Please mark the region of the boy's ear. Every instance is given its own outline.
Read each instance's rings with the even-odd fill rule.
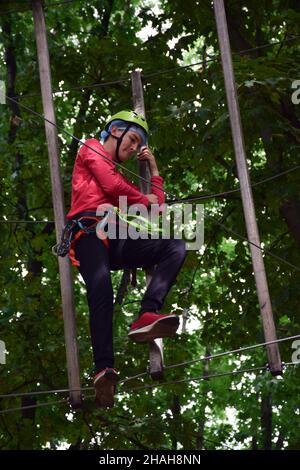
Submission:
[[[112,126],[112,127],[110,131],[111,134],[116,135],[117,131],[118,131],[118,127],[116,125]]]

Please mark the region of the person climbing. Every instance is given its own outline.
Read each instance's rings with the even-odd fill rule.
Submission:
[[[67,215],[72,231],[72,239],[69,254],[72,263],[77,266],[86,286],[89,315],[90,330],[95,368],[94,384],[97,404],[102,407],[112,407],[114,403],[114,396],[120,373],[114,368],[113,333],[112,329],[113,309],[113,290],[111,276],[111,271],[122,269],[144,268],[155,267],[151,280],[141,301],[141,306],[138,316],[130,326],[128,337],[137,343],[148,343],[157,338],[174,336],[179,326],[179,317],[173,314],[160,314],[164,301],[184,262],[186,254],[185,241],[178,239],[140,238],[136,239],[115,237],[109,238],[99,237],[95,229],[101,218],[96,213],[97,207],[108,204],[119,208],[119,196],[127,196],[128,205],[142,204],[148,208],[153,204],[164,204],[163,179],[159,174],[155,158],[148,146],[148,126],[144,117],[132,111],[121,111],[109,118],[101,135],[102,144],[98,139],[89,139],[80,148],[76,158],[72,178],[71,208]],[[133,184],[118,172],[118,168],[115,162],[124,163],[137,152],[138,161],[147,161],[150,169],[152,186],[150,194],[144,194]]]

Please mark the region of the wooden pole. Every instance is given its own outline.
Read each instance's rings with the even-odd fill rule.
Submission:
[[[149,344],[149,350],[150,374],[153,379],[162,379],[164,375],[163,343],[162,338],[158,338]],[[145,109],[141,76],[140,71],[133,71],[131,74],[132,87],[133,103],[135,112],[144,116],[145,118]],[[139,175],[150,181],[151,175],[148,163],[140,161],[138,163]],[[140,189],[143,194],[150,194],[150,184],[140,179]],[[146,285],[148,286],[151,281],[151,272],[154,270],[146,270]]]
[[[75,307],[74,304],[72,275],[69,259],[58,257],[64,323],[64,327],[68,373],[68,379],[70,391],[70,402],[73,407],[80,407],[82,402],[80,388],[80,377],[76,331]],[[45,19],[41,0],[34,0],[32,4],[39,68],[43,107],[44,117],[55,124],[56,120],[52,95],[51,73]],[[60,164],[58,148],[57,128],[45,120],[45,127],[48,150],[54,212],[57,244],[60,241],[61,233],[65,223],[65,217],[64,196],[60,171]]]
[[[214,8],[223,68],[227,100],[229,111],[231,127],[238,173],[241,189],[241,193],[248,238],[250,242],[260,246],[260,239],[256,219],[249,174],[247,165],[240,113],[235,82],[227,24],[224,4],[224,0],[214,0]],[[261,314],[265,339],[266,342],[272,341],[276,340],[276,334],[265,268],[261,250],[249,243],[251,252],[254,273]],[[273,375],[277,375],[282,373],[282,366],[278,344],[276,344],[266,346],[270,370]]]

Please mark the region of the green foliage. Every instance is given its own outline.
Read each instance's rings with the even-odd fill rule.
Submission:
[[[110,113],[132,106],[129,72],[138,67],[143,69],[145,103],[151,134],[150,142],[168,191],[181,197],[222,192],[238,187],[238,182],[220,60],[209,61],[219,53],[213,9],[210,1],[163,0],[158,11],[145,1],[72,2],[45,10],[54,91],[71,90],[66,94],[55,93],[57,123],[80,138],[97,134]],[[265,448],[265,432],[261,405],[266,396],[272,399],[272,448],[299,449],[299,369],[291,365],[281,378],[274,379],[268,372],[228,375],[207,380],[178,381],[266,365],[266,351],[259,349],[243,355],[227,356],[216,360],[166,370],[165,385],[155,388],[137,388],[153,384],[149,378],[135,379],[119,387],[116,407],[109,411],[96,409],[93,398],[86,398],[83,411],[73,411],[65,404],[37,408],[31,420],[18,411],[0,415],[0,448],[5,449],[26,449],[59,448],[63,443],[83,449],[197,449],[202,438],[204,449]],[[299,78],[299,43],[297,39],[267,48],[259,46],[299,35],[299,7],[297,2],[257,0],[250,2],[226,1],[235,75],[251,180],[259,181],[298,164],[299,138],[299,108],[291,102],[292,82]],[[2,394],[67,388],[67,380],[60,287],[57,261],[50,251],[56,240],[53,224],[0,224],[0,340],[6,341],[7,365],[0,364],[0,390]],[[165,363],[170,365],[264,341],[249,249],[245,242],[205,218],[205,253],[190,252],[181,273],[166,300],[164,311],[188,309],[187,332],[165,342]],[[21,123],[14,124],[15,107],[1,105],[0,132],[1,218],[53,220],[51,188],[44,123],[20,106]],[[42,113],[39,78],[32,14],[30,9],[1,16],[0,79],[8,79],[7,50],[17,63],[13,94],[26,95],[19,102]],[[261,239],[271,251],[300,267],[299,243],[282,215],[285,200],[299,201],[300,171],[295,171],[252,189]],[[278,337],[299,334],[299,283],[296,271],[275,259],[264,256]],[[137,287],[129,289],[122,306],[117,306],[114,322],[116,365],[124,378],[146,372],[148,348],[129,343],[126,336],[129,325],[137,312],[144,287],[144,274],[138,271]],[[92,359],[84,284],[74,269],[74,284],[82,386],[91,387]],[[205,211],[233,231],[247,236],[240,196],[237,192],[205,201]],[[78,146],[59,131],[62,174],[67,211],[70,203],[71,175]],[[24,405],[20,398],[0,398],[0,410]],[[282,359],[290,363],[293,350],[290,342],[280,344]],[[0,12],[19,9],[22,2],[0,2]],[[56,401],[65,395],[40,395],[36,403]],[[151,24],[155,31],[148,38],[140,34],[143,28]],[[114,291],[120,284],[121,273],[113,273]],[[187,62],[203,62],[194,67],[173,69]],[[113,81],[109,86],[80,88],[86,85]],[[259,49],[245,53],[240,52],[252,48]]]

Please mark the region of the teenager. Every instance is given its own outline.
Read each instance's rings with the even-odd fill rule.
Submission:
[[[96,232],[96,226],[100,219],[96,215],[97,208],[106,204],[119,208],[119,196],[127,196],[127,205],[142,204],[148,208],[153,204],[164,204],[163,179],[159,173],[155,158],[148,146],[148,125],[143,117],[132,111],[121,111],[110,118],[101,134],[101,142],[96,139],[88,139],[80,149],[76,159],[72,179],[72,193],[71,208],[66,218],[76,223],[80,227],[73,239],[70,252],[71,261],[78,267],[86,286],[90,317],[90,328],[95,366],[94,384],[96,391],[96,398],[99,406],[110,407],[114,405],[114,395],[119,378],[119,374],[114,368],[113,335],[112,327],[113,309],[113,294],[111,271],[127,268],[146,268],[155,266],[152,278],[142,299],[139,314],[132,324],[128,334],[129,338],[138,343],[148,343],[159,337],[174,336],[179,325],[179,317],[173,314],[160,314],[164,301],[184,262],[186,254],[185,241],[177,239],[131,239],[109,238],[99,237]],[[137,187],[120,174],[116,162],[123,164],[136,154],[139,161],[147,161],[150,169],[152,186],[150,194],[143,195]]]

